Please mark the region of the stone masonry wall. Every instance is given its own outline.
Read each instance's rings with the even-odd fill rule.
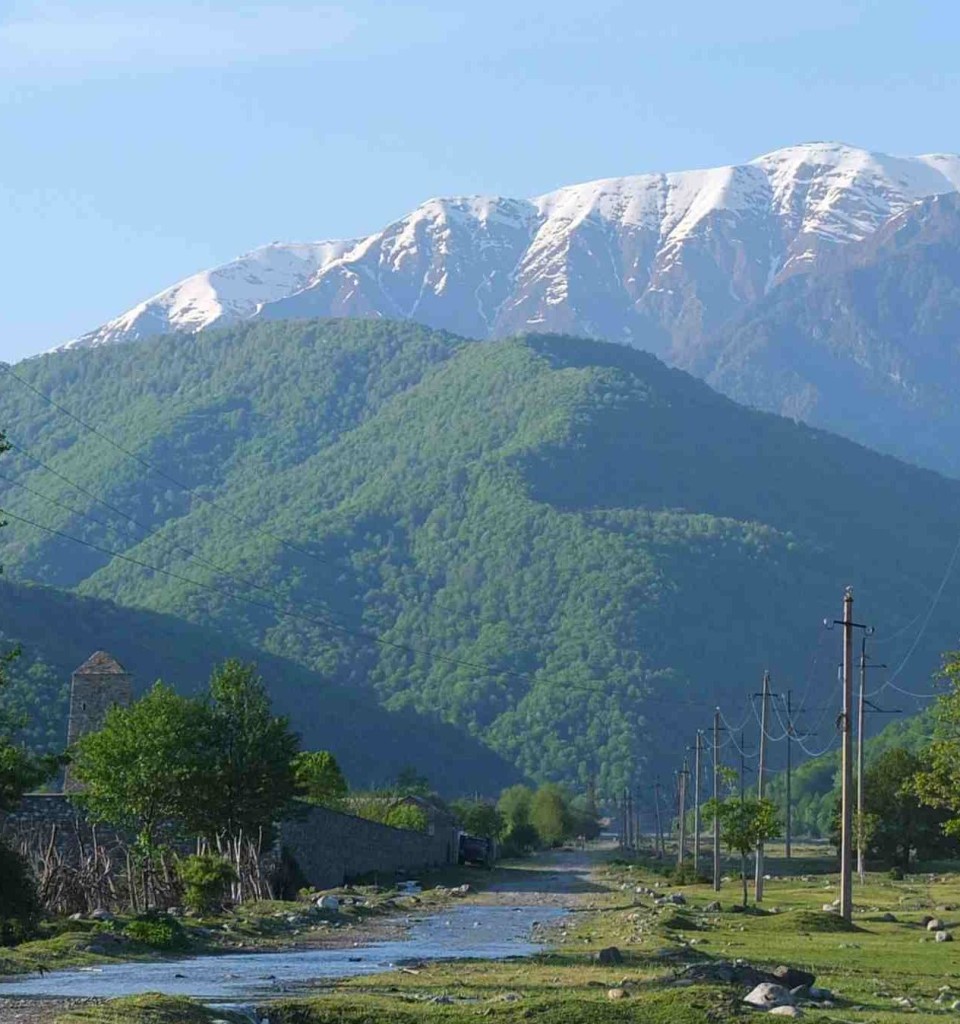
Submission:
[[[317,888],[330,888],[363,876],[378,875],[381,883],[391,883],[399,873],[411,875],[423,869],[456,862],[458,855],[458,831],[451,826],[435,825],[433,834],[395,828],[320,807],[311,807],[302,818],[284,820],[280,826],[280,843],[299,868],[308,883]]]
[[[432,834],[394,828],[324,808],[304,806],[304,813],[279,823],[279,843],[296,863],[306,882],[316,888],[331,888],[361,876],[380,875],[380,882],[391,883],[398,874],[413,874],[426,868],[456,862],[458,853],[458,833],[455,828],[437,824]],[[17,810],[0,816],[0,834],[16,846],[23,839],[47,843],[56,825],[55,842],[62,853],[69,857],[77,856],[81,844],[89,846],[95,833],[65,794],[35,794],[26,796]],[[110,830],[99,825],[96,830],[98,842],[112,847],[118,837]]]

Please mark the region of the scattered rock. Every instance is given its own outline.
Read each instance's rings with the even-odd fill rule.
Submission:
[[[322,911],[338,912],[340,907],[340,901],[336,896],[330,895],[325,895],[318,898],[315,902],[315,906]]]
[[[716,900],[709,903],[704,907],[704,911],[709,913],[713,913],[720,912],[722,908],[720,901]]]
[[[886,922],[895,923],[898,919],[894,914],[890,912],[886,912],[880,916],[879,920]]]
[[[596,955],[596,959],[599,964],[606,966],[618,965],[623,963],[623,957],[618,947],[612,946],[600,950]]]
[[[831,913],[836,912],[836,908],[833,903],[822,904],[822,910],[825,912],[829,912]]]
[[[925,925],[927,931],[931,931],[933,932],[942,930],[944,927],[944,923],[938,918],[933,917]]]
[[[935,941],[939,943],[942,942],[953,942],[953,937],[950,932],[943,930],[938,930],[935,934]]]
[[[812,973],[784,965],[781,965],[773,970],[772,974],[780,984],[791,990],[799,986],[812,986],[816,980],[816,976]]]
[[[68,920],[74,922],[83,920],[83,915],[81,912],[77,912],[70,915],[69,916]]]
[[[923,915],[920,920],[920,926],[926,928],[929,923],[935,919],[930,915]]]
[[[834,995],[832,991],[826,988],[816,987],[811,986],[809,992],[809,998],[818,1002],[832,1001],[834,999]]]
[[[623,988],[618,987],[607,990],[607,998],[610,1000],[620,1000],[628,998],[628,992]]]
[[[803,1016],[803,1012],[798,1007],[791,1005],[780,1005],[770,1009],[770,1015],[798,1018]]]
[[[743,999],[744,1003],[765,1009],[783,1006],[790,1006],[794,1005],[794,999],[789,990],[779,983],[765,982],[758,985]]]
[[[103,908],[98,908],[91,912],[89,916],[91,920],[98,921],[115,921],[115,915]]]

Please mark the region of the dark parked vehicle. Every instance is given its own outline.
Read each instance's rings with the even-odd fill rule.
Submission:
[[[493,840],[461,832],[459,842],[459,863],[480,865],[491,868],[495,859],[495,846]]]

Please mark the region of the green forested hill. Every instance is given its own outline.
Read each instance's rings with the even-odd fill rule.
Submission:
[[[960,525],[960,486],[823,433],[740,407],[642,352],[551,335],[476,344],[407,324],[334,322],[277,323],[50,356],[20,364],[15,371],[35,387],[169,476],[127,457],[7,376],[0,375],[2,423],[12,441],[114,508],[105,507],[15,451],[0,471],[45,496],[0,481],[0,504],[14,513],[144,564],[137,565],[15,522],[0,537],[7,573],[191,621],[279,655],[395,709],[410,707],[461,726],[531,775],[583,781],[595,771],[608,793],[658,756],[676,755],[719,702],[740,705],[767,666],[781,683],[803,680],[823,617],[838,615],[843,584],[856,586],[858,616],[892,632],[929,605]],[[955,643],[957,586],[949,585],[902,680],[927,678],[941,649]],[[812,685],[832,693],[832,668]],[[115,510],[155,531],[148,536]]]
[[[184,692],[203,691],[213,666],[232,656],[255,662],[272,693],[275,709],[292,717],[306,749],[332,749],[354,786],[383,785],[409,766],[426,775],[449,797],[472,791],[484,779],[495,789],[516,781],[520,773],[479,742],[444,724],[409,712],[390,713],[365,699],[363,694],[339,687],[294,663],[248,645],[236,638],[160,613],[118,606],[108,601],[71,594],[51,588],[0,580],[0,651],[19,644],[22,654],[5,668],[10,682],[3,692],[4,706],[28,719],[22,737],[35,749],[59,753],[65,746],[70,673],[91,654],[95,646],[122,653],[124,666],[133,674],[136,692],[141,692],[161,677]]]

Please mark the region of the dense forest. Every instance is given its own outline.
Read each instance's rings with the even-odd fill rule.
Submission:
[[[16,449],[2,459],[0,503],[11,519],[0,553],[10,580],[39,582],[217,632],[218,645],[260,649],[312,673],[313,683],[450,724],[478,739],[530,778],[597,783],[608,795],[658,758],[678,755],[677,731],[706,726],[715,702],[739,707],[769,666],[778,680],[804,681],[822,699],[836,694],[828,658],[809,679],[810,652],[822,643],[822,618],[837,613],[844,584],[856,586],[858,615],[892,633],[928,606],[956,539],[960,485],[824,433],[738,406],[644,353],[598,342],[544,335],[478,344],[410,324],[310,321],[264,324],[39,358],[0,376],[5,428]],[[950,585],[903,679],[925,679],[956,636],[947,610],[959,595]],[[416,731],[402,739],[413,750],[421,740]],[[121,637],[112,653],[129,661]],[[54,662],[39,643],[36,657]]]

